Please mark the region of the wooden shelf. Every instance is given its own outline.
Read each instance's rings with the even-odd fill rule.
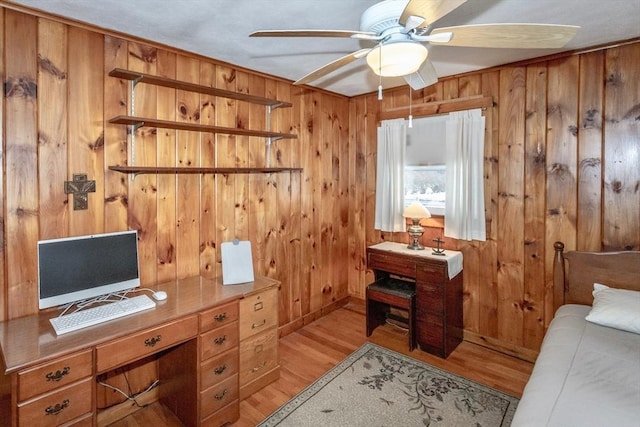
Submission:
[[[161,167],[139,166],[109,166],[110,170],[123,173],[144,174],[240,174],[263,173],[275,173],[291,171],[296,172],[301,172],[303,168],[288,168],[280,167],[276,168],[260,167],[241,168],[221,167]]]
[[[298,139],[296,134],[209,125],[138,117],[134,116],[133,103],[133,94],[136,83],[145,83],[153,85],[248,102],[269,107],[266,112],[268,121],[273,108],[292,107],[291,103],[240,93],[210,87],[123,69],[115,68],[108,74],[113,77],[132,81],[130,115],[121,115],[111,118],[108,123],[132,126],[135,130],[140,127],[147,127],[243,136],[267,138],[267,156],[269,152],[269,142],[280,139]],[[134,175],[141,174],[234,174],[271,173],[297,171],[302,171],[302,168],[280,168],[262,167],[248,168],[184,167],[128,166],[109,166],[110,170]],[[135,152],[135,135],[132,131],[130,151]],[[134,158],[132,154],[130,164],[135,164]]]
[[[211,95],[213,96],[239,100],[261,105],[269,106],[273,108],[286,107],[292,107],[291,103],[240,93],[210,87],[171,79],[117,68],[115,68],[109,74],[110,76],[128,80],[138,83],[146,83],[165,87]]]
[[[276,139],[297,139],[297,135],[266,131],[225,127],[192,123],[180,122],[120,115],[109,120],[109,122],[115,124],[132,125],[138,127],[152,127],[170,129],[226,134],[235,135],[262,137]]]

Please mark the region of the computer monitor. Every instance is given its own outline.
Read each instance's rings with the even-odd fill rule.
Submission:
[[[137,230],[45,240],[39,241],[37,245],[38,259],[38,274],[39,308],[42,309],[83,300],[140,286],[138,258]]]

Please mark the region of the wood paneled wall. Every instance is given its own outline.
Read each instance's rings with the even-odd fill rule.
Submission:
[[[408,105],[409,89],[388,90],[380,103],[373,94],[350,99],[310,89],[155,44],[100,32],[81,26],[2,7],[0,11],[0,66],[5,80],[2,115],[2,199],[0,318],[13,318],[37,312],[36,242],[40,239],[131,229],[139,230],[142,279],[144,286],[196,274],[209,277],[221,274],[219,244],[236,237],[252,241],[255,273],[281,279],[280,324],[285,333],[319,316],[349,296],[361,298],[372,276],[365,266],[365,246],[387,239],[403,241],[406,233],[383,235],[373,229],[377,117],[380,110]],[[553,240],[563,240],[569,249],[636,249],[640,248],[639,85],[640,43],[562,58],[490,70],[447,79],[412,95],[414,104],[484,95],[495,99],[487,122],[493,139],[487,151],[490,232],[487,242],[460,242],[447,239],[447,246],[465,252],[465,327],[468,338],[526,357],[536,351],[552,313],[551,264]],[[140,175],[134,178],[108,170],[108,166],[130,162],[131,137],[124,126],[108,124],[109,117],[127,113],[131,107],[129,83],[107,76],[115,66],[291,102],[293,107],[274,110],[270,129],[298,134],[299,139],[274,141],[268,153],[261,138],[142,128],[135,133],[135,164],[195,166],[288,166],[304,168],[303,172],[245,175]],[[135,114],[174,120],[263,130],[268,125],[264,106],[140,84],[135,89]],[[89,194],[89,210],[74,211],[62,184],[76,173],[85,173],[96,182],[96,192]],[[423,237],[426,244],[443,233],[436,220]]]
[[[209,278],[221,274],[219,243],[237,238],[252,241],[254,272],[281,280],[280,321],[285,331],[294,329],[348,298],[347,252],[349,156],[348,149],[349,103],[346,97],[294,87],[288,82],[263,76],[208,59],[133,39],[106,34],[66,22],[3,7],[1,13],[0,55],[5,84],[2,154],[5,177],[0,188],[3,206],[0,293],[0,318],[9,319],[37,312],[37,267],[36,246],[37,240],[129,229],[138,229],[141,277],[144,286],[200,274]],[[275,108],[269,121],[265,106],[138,83],[132,95],[131,83],[107,76],[112,68],[122,68],[293,103],[293,108]],[[264,138],[145,128],[128,135],[126,126],[109,124],[110,117],[130,113],[133,104],[136,115],[170,120],[299,134],[299,138],[275,140],[268,149]],[[132,153],[137,165],[245,167],[303,167],[300,171],[269,174],[138,175],[134,178],[109,170],[107,166],[130,164]],[[62,187],[76,172],[96,181],[96,192],[89,194],[88,210],[73,210],[72,197],[65,194]]]
[[[412,94],[414,108],[417,104],[482,95],[493,97],[495,107],[486,111],[491,143],[485,145],[485,172],[490,201],[486,208],[490,220],[487,242],[445,239],[447,248],[461,250],[464,255],[464,321],[466,338],[527,358],[535,357],[545,330],[554,313],[552,278],[553,243],[561,239],[569,250],[640,250],[640,82],[636,77],[640,71],[640,41],[616,47],[520,65],[502,67],[443,80],[432,86]],[[362,297],[373,275],[365,267],[365,247],[383,240],[406,241],[406,233],[382,233],[373,229],[376,146],[375,126],[379,112],[408,105],[408,89],[387,90],[381,103],[377,101],[374,94],[351,99],[352,147],[350,157],[352,166],[351,201],[355,208],[350,227],[355,233],[350,236],[350,294]],[[430,245],[433,238],[442,236],[443,229],[432,223],[423,236],[423,244]]]

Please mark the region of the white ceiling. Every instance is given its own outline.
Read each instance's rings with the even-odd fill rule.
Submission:
[[[320,38],[248,38],[251,31],[272,29],[322,29],[359,30],[361,13],[378,0],[15,0],[7,3],[16,3],[131,35],[158,42],[243,67],[292,80],[296,80],[327,63],[363,47],[371,47],[373,43],[350,39]],[[572,50],[640,37],[640,0],[469,0],[464,4],[435,23],[434,28],[456,25],[511,22],[577,25],[582,28],[564,50]],[[441,77],[554,53],[559,50],[533,49],[522,50],[429,46],[429,56]],[[363,58],[311,84],[330,91],[350,96],[376,91],[379,79],[367,66]],[[383,80],[383,87],[392,87],[404,84],[403,78]]]

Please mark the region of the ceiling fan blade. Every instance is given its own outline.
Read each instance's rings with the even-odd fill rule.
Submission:
[[[572,39],[580,27],[564,25],[538,24],[522,24],[507,23],[503,24],[487,24],[458,26],[434,29],[431,35],[447,32],[454,33],[450,42],[441,42],[436,39],[429,42],[433,44],[441,44],[449,46],[501,48],[561,48]]]
[[[266,30],[253,32],[248,36],[253,37],[338,37],[347,38],[370,39],[376,40],[379,38],[377,34],[372,32],[341,30],[308,30],[301,29],[297,30]]]
[[[405,81],[410,85],[413,90],[418,90],[431,85],[438,81],[438,77],[435,69],[432,62],[427,58],[416,72],[409,75],[404,76]]]
[[[362,49],[357,51],[333,61],[311,72],[295,82],[294,81],[294,85],[299,85],[306,84],[330,73],[366,55],[371,49]]]
[[[424,21],[417,27],[426,27],[465,3],[468,0],[433,0],[429,1],[421,0],[410,0],[403,12],[399,20],[402,25],[405,25],[410,16],[416,16],[424,18]]]

